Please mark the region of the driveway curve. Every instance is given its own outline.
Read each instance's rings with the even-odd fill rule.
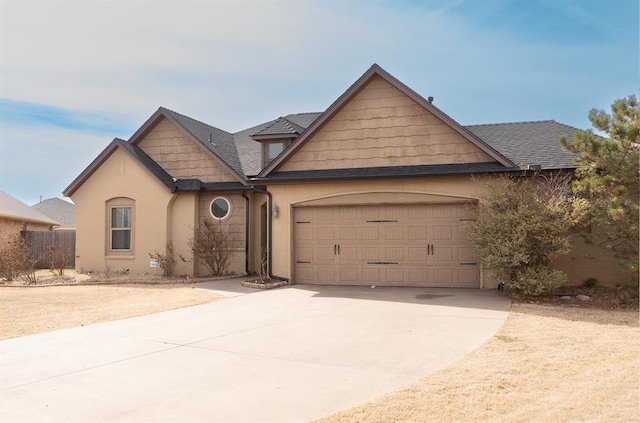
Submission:
[[[0,411],[3,421],[64,421],[301,422],[313,420],[365,402],[405,386],[459,359],[492,337],[508,317],[511,302],[493,291],[415,288],[315,286],[298,285],[267,291],[250,291],[239,286],[238,280],[202,283],[199,288],[215,290],[228,297],[221,301],[157,314],[0,341]]]

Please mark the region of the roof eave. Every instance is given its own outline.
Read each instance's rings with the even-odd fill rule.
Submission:
[[[98,155],[98,156],[63,192],[64,196],[69,197],[74,194],[77,190],[113,153],[116,149],[120,149],[130,156],[134,160],[151,176],[169,191],[172,192],[173,187],[169,186],[160,179],[152,172],[135,156],[125,148],[122,148],[119,144],[120,142],[125,143],[126,141],[116,138]]]

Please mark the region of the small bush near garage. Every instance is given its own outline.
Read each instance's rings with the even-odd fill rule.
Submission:
[[[584,200],[576,198],[571,191],[571,181],[569,175],[554,174],[516,177],[505,177],[498,183],[485,184],[484,188],[485,196],[479,204],[477,218],[468,224],[469,236],[485,265],[493,269],[493,274],[497,281],[504,284],[507,289],[534,296],[551,293],[566,281],[566,275],[562,272],[552,269],[551,265],[558,256],[569,253],[571,249],[570,235],[585,222],[588,214],[588,203]]]

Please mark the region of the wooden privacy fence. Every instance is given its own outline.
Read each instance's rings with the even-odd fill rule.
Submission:
[[[75,267],[76,230],[62,230],[60,231],[29,231],[23,232],[23,236],[31,249],[36,268],[48,268],[52,267],[51,261],[52,249],[59,248],[64,248],[66,253],[67,258],[66,267]]]

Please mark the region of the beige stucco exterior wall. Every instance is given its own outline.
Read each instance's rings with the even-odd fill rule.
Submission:
[[[198,178],[203,182],[233,182],[238,181],[223,165],[192,140],[188,138],[186,134],[164,116],[144,137],[137,145],[173,177],[180,179]]]
[[[164,250],[167,239],[167,207],[173,195],[158,181],[146,171],[128,154],[117,148],[77,190],[71,197],[76,205],[77,214],[76,253],[76,268],[81,271],[105,272],[107,265],[111,271],[123,271],[128,269],[130,273],[142,274],[146,273],[155,274],[160,269],[151,269],[149,253]],[[133,212],[133,253],[129,255],[119,255],[108,253],[108,221],[107,200],[122,197],[130,198],[136,202]]]
[[[281,171],[358,168],[365,167],[491,162],[495,160],[393,86],[377,75],[324,126],[281,166]]]
[[[568,276],[567,285],[582,285],[587,279],[592,277],[597,279],[599,285],[610,286],[620,285],[625,287],[631,280],[632,274],[628,271],[619,266],[614,254],[596,245],[585,243],[583,239],[579,236],[573,236],[573,250],[569,255],[559,257],[554,267],[565,272]]]
[[[195,233],[195,224],[198,212],[198,195],[195,193],[184,193],[174,196],[168,207],[168,228],[167,239],[172,241],[174,249],[174,257],[176,264],[174,275],[178,276],[185,275],[190,276],[194,276],[194,264],[192,260],[192,253],[189,244]],[[186,261],[180,259],[181,255]]]

